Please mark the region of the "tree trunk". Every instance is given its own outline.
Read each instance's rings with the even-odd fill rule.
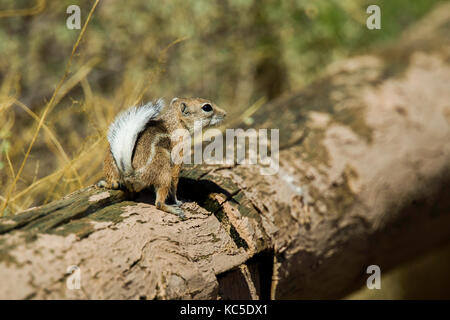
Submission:
[[[89,187],[69,195],[58,201],[0,220],[0,299],[23,298],[163,299],[186,298],[202,299],[233,298],[340,298],[365,282],[368,265],[379,265],[382,273],[397,265],[448,241],[450,237],[450,78],[450,6],[446,3],[412,28],[391,48],[346,60],[331,66],[324,76],[303,90],[263,106],[249,120],[254,128],[280,128],[280,169],[276,175],[260,175],[260,165],[198,166],[183,169],[179,190],[188,219],[182,222],[177,216],[156,210],[151,192],[143,194],[133,201],[126,201],[125,193]],[[81,283],[80,289],[69,289],[74,277],[68,273],[71,266],[78,266]]]

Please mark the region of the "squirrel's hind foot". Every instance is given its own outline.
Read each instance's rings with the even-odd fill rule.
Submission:
[[[108,186],[107,182],[106,181],[102,179],[103,180],[98,181],[95,185],[97,188],[107,188]]]
[[[112,190],[113,189],[116,190],[121,188],[121,183],[120,185],[119,181],[115,180],[113,181],[112,181],[110,186]]]
[[[119,182],[117,181],[112,181],[109,185],[109,183],[102,179],[96,183],[96,187],[101,188],[113,189],[115,190],[120,189],[121,186]]]

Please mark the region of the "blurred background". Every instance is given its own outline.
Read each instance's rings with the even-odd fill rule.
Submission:
[[[395,42],[403,30],[426,14],[439,0],[354,0],[350,1],[330,0],[214,0],[128,1],[108,0],[100,1],[82,37],[77,50],[71,59],[72,49],[82,30],[69,30],[66,25],[67,6],[75,4],[81,8],[81,26],[85,24],[94,1],[82,0],[58,1],[32,0],[0,0],[0,191],[1,215],[9,215],[32,206],[41,205],[96,181],[102,177],[101,167],[106,147],[105,132],[116,113],[130,106],[162,96],[170,99],[175,96],[200,96],[214,101],[229,112],[231,121],[238,119],[245,110],[300,89],[318,77],[329,64],[335,61],[383,47]],[[376,292],[365,290],[353,294],[350,298],[410,298],[450,296],[450,286],[441,283],[441,292],[432,289],[408,287],[408,282],[419,274],[440,274],[446,278],[450,260],[448,248],[438,254],[440,261],[432,254],[389,274],[388,287]],[[381,6],[382,30],[366,29],[367,8],[371,3]]]

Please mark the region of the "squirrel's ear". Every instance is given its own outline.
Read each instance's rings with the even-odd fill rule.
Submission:
[[[181,111],[183,115],[187,115],[189,114],[188,105],[187,107],[186,103],[182,102],[180,105],[180,111]]]

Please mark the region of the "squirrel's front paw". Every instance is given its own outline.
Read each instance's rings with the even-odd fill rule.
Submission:
[[[185,220],[186,218],[184,211],[179,207],[175,206],[173,207],[174,211],[173,213],[177,214],[182,220]]]
[[[178,200],[178,199],[176,195],[171,195],[170,201],[174,203],[174,205],[179,206],[180,206],[185,202]]]
[[[175,205],[168,205],[160,202],[156,202],[156,207],[161,210],[166,212],[178,215],[180,218],[184,220],[186,218],[183,209]]]
[[[185,220],[186,218],[184,211],[179,207],[175,205],[166,205],[167,211],[167,212],[178,215],[182,220]]]

